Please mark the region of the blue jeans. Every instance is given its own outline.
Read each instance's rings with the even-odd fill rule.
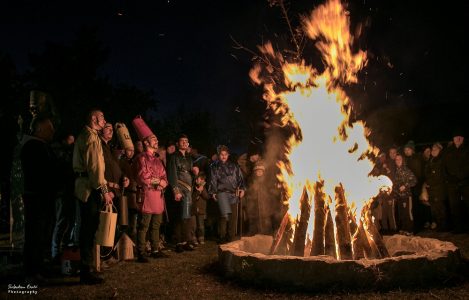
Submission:
[[[221,217],[225,218],[229,217],[227,216],[232,213],[231,205],[239,203],[238,202],[238,198],[236,197],[234,193],[220,192],[216,195]]]

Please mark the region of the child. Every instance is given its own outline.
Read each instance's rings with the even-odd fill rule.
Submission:
[[[205,226],[204,221],[206,217],[206,213],[207,201],[209,197],[208,193],[205,187],[206,181],[206,177],[204,173],[200,172],[196,177],[194,183],[194,187],[192,193],[192,220],[193,228],[195,229],[196,237],[194,235],[194,243],[197,237],[197,242],[203,245],[205,243],[204,239],[205,231]]]

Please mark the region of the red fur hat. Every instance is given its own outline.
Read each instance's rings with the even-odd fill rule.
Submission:
[[[154,135],[150,128],[148,126],[145,122],[140,115],[138,116],[137,116],[133,119],[132,124],[136,131],[139,139],[140,140],[142,141],[151,136]]]

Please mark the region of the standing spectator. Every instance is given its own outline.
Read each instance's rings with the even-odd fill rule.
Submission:
[[[146,234],[150,228],[151,257],[156,258],[162,258],[168,256],[159,250],[160,226],[163,220],[163,213],[165,209],[164,198],[164,190],[168,184],[166,173],[163,165],[160,159],[156,155],[158,148],[158,139],[142,119],[138,116],[132,122],[140,140],[142,139],[145,151],[137,156],[134,167],[138,185],[142,187],[142,201],[138,203],[139,210],[137,236],[138,262],[146,263],[149,260],[145,257],[146,247]]]
[[[191,222],[192,190],[193,175],[192,177],[193,165],[192,158],[190,154],[187,150],[189,146],[189,142],[188,138],[185,134],[181,134],[178,140],[178,147],[177,151],[170,155],[170,146],[168,146],[167,151],[169,155],[167,164],[168,179],[173,191],[174,199],[178,203],[176,210],[178,215],[171,216],[176,220],[173,228],[177,245],[176,246],[176,252],[181,252],[185,250],[193,250],[196,248],[192,242],[191,230],[192,224]]]
[[[105,179],[107,182],[108,190],[112,192],[114,196],[113,202],[118,204],[118,210],[120,210],[121,201],[122,197],[122,188],[127,188],[129,184],[129,179],[125,177],[120,168],[119,161],[111,147],[111,141],[113,137],[113,127],[111,123],[106,123],[103,129],[99,134],[101,141],[102,146],[105,165]]]
[[[136,141],[135,148],[135,154],[137,155],[141,153],[143,153],[144,149],[142,141]]]
[[[379,193],[372,205],[372,215],[375,217],[376,223],[380,228],[378,229],[383,233],[394,233],[397,229],[395,218],[395,199],[387,193],[383,192]],[[382,152],[377,158],[376,163],[372,171],[371,170],[371,175],[376,176],[384,175],[388,177],[392,180],[394,176],[393,172],[395,171],[395,162],[387,157],[386,153]]]
[[[424,162],[428,162],[431,158],[432,147],[425,147],[422,153],[422,158]]]
[[[136,241],[137,233],[137,221],[138,209],[136,200],[137,186],[135,175],[133,171],[134,157],[135,152],[134,145],[131,139],[127,129],[123,123],[116,123],[115,126],[117,133],[117,135],[124,152],[119,161],[119,165],[122,172],[125,177],[129,179],[129,186],[124,190],[124,194],[127,198],[128,214],[128,221],[127,232],[130,237],[133,241]]]
[[[430,208],[431,208],[431,229],[446,229],[446,194],[444,173],[443,169],[441,152],[443,148],[440,143],[435,143],[431,149],[431,157],[425,167],[425,186],[428,191]]]
[[[55,205],[56,213],[56,217],[52,240],[52,257],[54,262],[59,262],[63,244],[75,243],[73,242],[79,239],[71,236],[76,217],[76,201],[74,194],[74,184],[75,178],[72,164],[74,140],[75,140],[73,134],[68,134],[59,142],[53,144],[53,149],[58,161],[58,185],[59,187]]]
[[[240,167],[235,163],[228,160],[230,154],[227,146],[219,145],[217,149],[219,160],[213,163],[211,167],[210,185],[208,190],[214,200],[218,202],[220,212],[219,229],[219,242],[222,243],[235,239],[237,231],[238,205],[239,199],[243,197],[245,192],[245,186]],[[227,227],[227,221],[228,223],[228,230]]]
[[[176,151],[176,143],[173,141],[169,141],[166,148],[167,155],[171,155],[175,153]]]
[[[404,146],[405,164],[412,172],[415,176],[417,180],[416,184],[411,188],[413,205],[414,227],[415,232],[419,231],[423,226],[425,222],[425,216],[428,216],[430,214],[429,207],[425,205],[419,201],[419,196],[422,190],[423,178],[424,165],[423,161],[422,156],[415,153],[415,143],[412,141],[410,141]]]
[[[52,226],[56,192],[57,188],[56,158],[49,144],[53,138],[55,130],[50,118],[45,116],[37,116],[31,124],[32,136],[24,145],[21,152],[21,160],[24,177],[24,188],[25,230],[24,261],[25,274],[28,279],[41,281],[44,270],[44,261],[47,249],[50,249],[51,235],[49,230]]]
[[[395,159],[398,153],[398,147],[394,145],[392,145],[388,150],[388,155],[387,166],[390,170],[392,175],[393,174],[394,174],[396,167]],[[392,181],[392,178],[391,179]]]
[[[253,235],[258,233],[271,235],[273,231],[273,225],[274,211],[276,208],[274,204],[275,198],[276,198],[272,192],[276,189],[267,180],[265,173],[265,166],[263,160],[258,160],[254,165],[253,172],[247,192],[246,202],[247,209],[247,213],[249,220],[249,235]]]
[[[415,186],[417,182],[417,180],[415,176],[410,169],[406,167],[404,160],[401,154],[396,155],[396,170],[394,179],[393,184],[393,194],[396,200],[397,207],[398,221],[398,225],[400,232],[407,235],[411,235],[413,231],[414,222],[413,221],[412,193],[411,188]]]
[[[206,184],[206,177],[204,173],[200,172],[196,177],[194,183],[194,188],[192,194],[193,205],[192,208],[192,218],[193,228],[195,228],[195,236],[198,243],[203,244],[205,243],[205,222],[207,206],[207,201],[209,200],[209,196],[205,186]]]
[[[469,222],[467,221],[469,218],[469,151],[467,147],[464,143],[464,133],[460,130],[455,130],[453,134],[453,143],[448,147],[443,159],[443,166],[447,183],[450,213],[454,233],[460,233],[467,229]]]
[[[105,165],[102,147],[98,132],[103,129],[106,123],[103,112],[99,110],[92,110],[87,117],[87,124],[77,138],[73,155],[73,167],[76,175],[75,186],[75,196],[82,201],[81,206],[80,253],[80,282],[83,284],[98,284],[104,282],[103,278],[92,272],[94,242],[95,234],[98,228],[100,212],[104,202],[106,204],[112,204],[113,193],[108,190],[107,182],[105,179]]]

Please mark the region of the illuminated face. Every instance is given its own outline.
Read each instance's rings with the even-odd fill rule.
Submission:
[[[175,145],[171,145],[167,147],[167,153],[170,154],[174,153],[176,151],[176,147]]]
[[[110,141],[112,139],[113,133],[113,127],[109,123],[105,125],[105,126],[102,130],[102,136],[105,141]]]
[[[204,183],[206,181],[201,177],[197,177],[196,180],[196,184],[200,185]]]
[[[407,156],[412,156],[414,152],[414,150],[412,148],[406,147],[404,149],[404,154]]]
[[[256,169],[255,171],[255,175],[258,177],[260,177],[264,175],[264,170],[262,169]]]
[[[464,137],[462,136],[456,136],[454,137],[453,138],[453,142],[456,148],[458,148],[462,145],[464,141]]]
[[[178,146],[179,150],[187,151],[185,150],[187,150],[189,146],[189,142],[188,138],[180,138],[178,142]]]
[[[428,147],[426,148],[425,149],[423,153],[424,158],[428,160],[430,158],[432,150],[432,149]]]
[[[144,151],[143,147],[143,143],[141,141],[137,141],[135,147],[136,145],[136,151],[137,149],[138,153],[142,153]]]
[[[104,115],[102,112],[98,111],[94,113],[93,118],[93,124],[96,128],[96,129],[100,130],[104,128],[106,124],[106,119],[105,121]]]
[[[226,151],[221,151],[219,155],[219,157],[220,161],[224,163],[228,160],[229,156],[229,153]]]
[[[403,164],[403,157],[401,155],[397,155],[395,161],[395,162],[397,166],[397,167],[401,167]]]
[[[440,154],[441,150],[438,146],[434,145],[434,147],[433,145],[431,151],[431,155],[432,157],[436,157]]]
[[[259,159],[259,154],[253,154],[255,155],[251,155],[249,158],[249,160],[253,163],[257,162]]]
[[[395,159],[397,155],[397,149],[393,148],[392,148],[390,149],[389,150],[389,158],[393,160],[395,160]]]
[[[72,145],[74,143],[75,139],[73,135],[68,135],[70,136],[67,136],[66,140],[66,144],[68,145]]]
[[[156,136],[154,135],[150,136],[147,140],[147,146],[155,150],[159,149],[158,148],[158,140]]]
[[[126,157],[130,159],[131,158],[133,157],[135,152],[134,149],[125,149],[125,153]]]

